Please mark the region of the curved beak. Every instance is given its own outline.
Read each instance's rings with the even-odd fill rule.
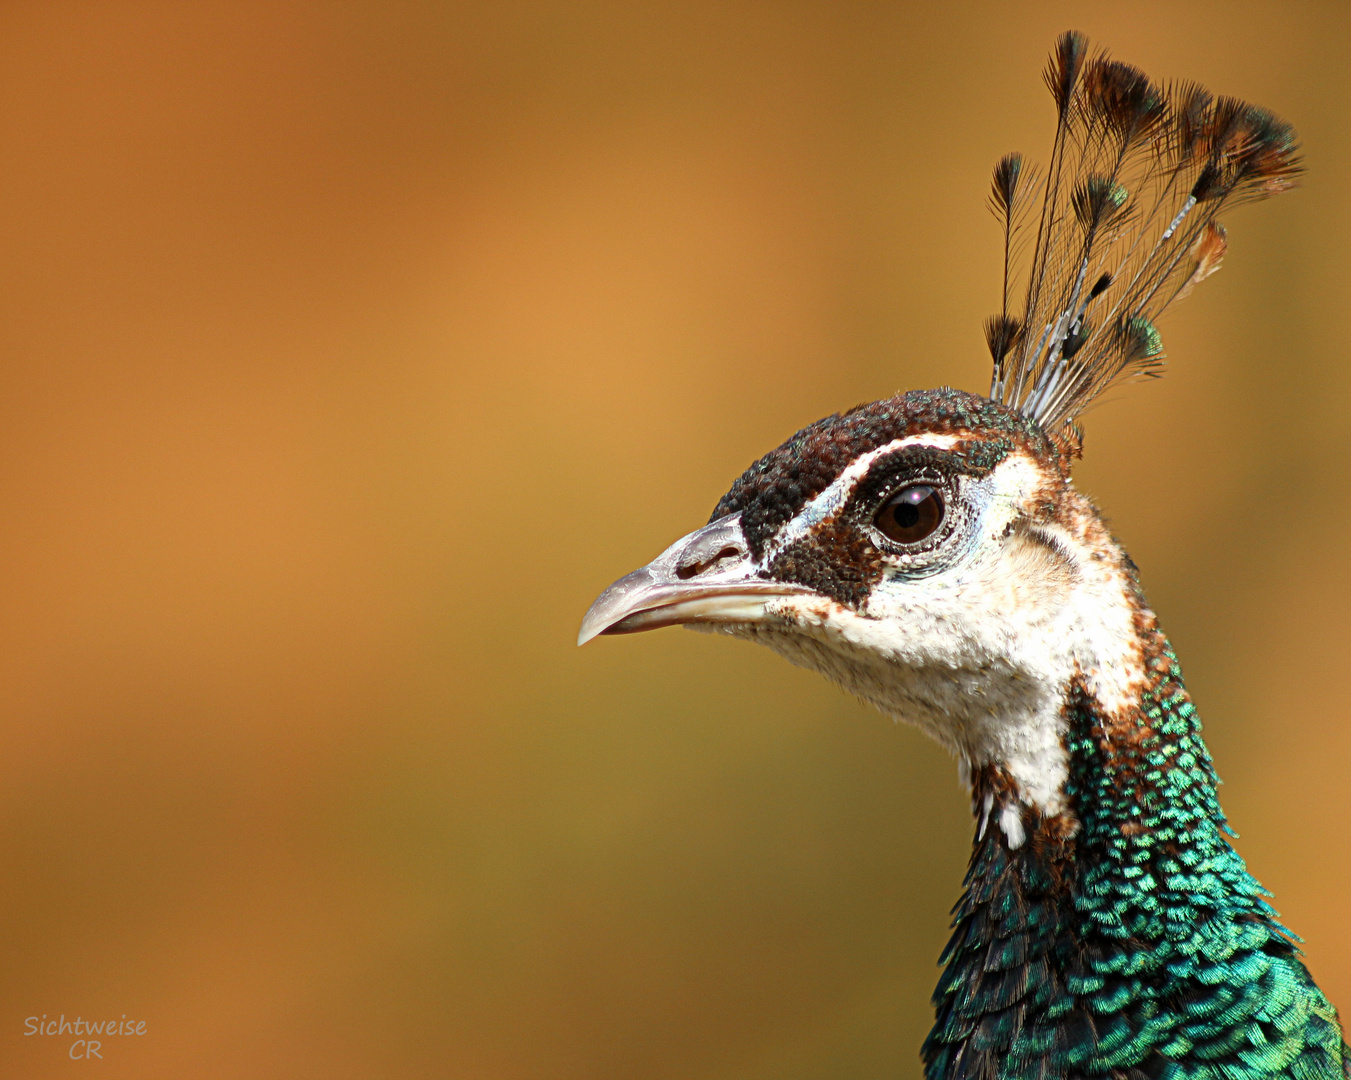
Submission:
[[[647,565],[617,580],[601,593],[584,616],[578,638],[579,646],[599,635],[630,633],[678,624],[753,623],[767,618],[766,604],[775,598],[812,593],[807,587],[764,578],[742,535],[739,513],[719,519],[681,539]]]

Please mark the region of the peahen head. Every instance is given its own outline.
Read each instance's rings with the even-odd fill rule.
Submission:
[[[605,592],[586,616],[580,639],[683,623],[751,637],[826,675],[895,717],[918,724],[954,751],[967,778],[989,769],[999,776],[1000,822],[1013,842],[1026,835],[1021,807],[1044,817],[1066,812],[1066,702],[1085,693],[1112,716],[1135,707],[1156,643],[1145,634],[1133,567],[1070,481],[1070,464],[1082,444],[1076,419],[1109,385],[1160,370],[1163,352],[1155,321],[1166,306],[1217,270],[1228,243],[1219,211],[1289,188],[1299,170],[1293,131],[1264,111],[1185,83],[1161,89],[1131,66],[1088,52],[1082,36],[1068,32],[1058,41],[1045,74],[1058,114],[1052,162],[1042,181],[1018,153],[1008,155],[995,167],[990,200],[1004,238],[1002,309],[985,326],[993,367],[989,398],[947,390],[905,394],[827,418],[801,431],[751,467],[719,502],[711,522]],[[1009,304],[1019,253],[1031,247],[1024,306],[1016,315]]]
[[[918,724],[954,752],[968,776],[984,766],[997,766],[1010,783],[1002,797],[1042,814],[1065,812],[1066,757],[1061,743],[1063,706],[1075,678],[1085,679],[1104,701],[1120,704],[1141,663],[1134,655],[1134,589],[1128,566],[1088,503],[1070,484],[1065,453],[1033,421],[989,399],[948,389],[905,394],[822,420],[798,433],[747,470],[717,504],[711,523],[683,538],[647,566],[611,585],[588,613],[581,638],[681,623],[761,641],[797,664],[817,670],[897,719]],[[1023,841],[1021,812],[1001,818],[1012,842]]]
[[[1110,385],[1160,369],[1159,313],[1216,270],[1228,243],[1218,212],[1286,190],[1299,170],[1292,130],[1262,110],[1186,83],[1160,88],[1135,69],[1088,50],[1072,32],[1058,40],[1045,76],[1058,112],[1052,158],[1041,182],[1017,154],[997,165],[990,199],[1004,238],[1004,305],[985,327],[994,367],[988,398],[950,389],[910,392],[834,415],[805,428],[751,466],[719,501],[709,521],[603,592],[585,616],[579,640],[682,624],[756,640],[936,738],[955,755],[978,821],[971,866],[935,999],[939,1020],[923,1051],[929,1080],[1084,1077],[1344,1080],[1344,1050],[1336,1013],[1316,987],[1258,885],[1230,845],[1212,767],[1175,656],[1140,591],[1135,568],[1069,475],[1082,444],[1076,418]],[[1009,306],[1020,250],[1030,263],[1021,311]]]

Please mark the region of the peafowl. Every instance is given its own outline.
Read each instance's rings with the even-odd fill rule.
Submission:
[[[1049,165],[1039,173],[1017,153],[995,166],[990,204],[1003,234],[1003,305],[984,328],[994,367],[988,398],[948,388],[904,393],[818,420],[754,463],[719,501],[709,522],[603,592],[585,616],[579,640],[683,624],[757,641],[936,738],[955,756],[975,817],[973,850],[934,997],[937,1021],[921,1052],[927,1080],[1261,1080],[1345,1080],[1351,1065],[1336,1011],[1313,981],[1290,934],[1231,845],[1214,771],[1175,653],[1143,596],[1135,566],[1069,476],[1083,445],[1077,418],[1109,387],[1160,371],[1159,314],[1218,268],[1227,242],[1220,211],[1287,190],[1301,171],[1293,130],[1266,111],[1187,82],[1159,85],[1070,32],[1058,38],[1044,76],[1058,114]]]

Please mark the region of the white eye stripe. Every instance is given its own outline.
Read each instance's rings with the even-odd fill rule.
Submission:
[[[830,517],[843,507],[859,483],[877,459],[900,449],[917,446],[938,449],[949,449],[961,441],[963,437],[953,434],[936,434],[930,433],[898,439],[872,450],[852,463],[823,491],[810,501],[767,543],[762,562],[766,566],[784,549],[807,534],[820,522]]]

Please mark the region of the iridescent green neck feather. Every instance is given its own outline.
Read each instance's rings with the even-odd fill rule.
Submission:
[[[1138,727],[1117,725],[1076,680],[1065,697],[1069,813],[1029,821],[1027,841],[1013,850],[1001,829],[988,827],[977,840],[935,999],[939,1019],[923,1050],[927,1080],[1099,1077],[1180,1080],[1342,1080],[1351,1074],[1336,1011],[1312,980],[1294,943],[1232,845],[1216,792],[1217,779],[1172,648],[1152,624],[1143,630],[1153,678],[1140,695]],[[1006,794],[998,768],[974,777],[973,796],[978,808]]]

